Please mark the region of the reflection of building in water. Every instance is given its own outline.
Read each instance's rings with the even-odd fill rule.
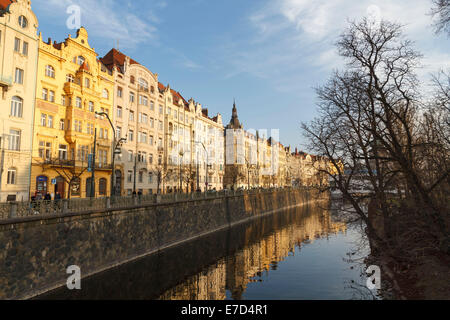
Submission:
[[[304,243],[311,243],[316,239],[346,231],[346,225],[341,222],[331,222],[330,213],[326,211],[322,214],[317,214],[296,217],[294,223],[287,227],[273,233],[256,243],[250,244],[232,256],[221,260],[215,265],[209,267],[200,273],[191,277],[183,283],[165,292],[159,299],[207,300],[220,300],[226,298],[225,291],[229,290],[232,299],[241,299],[247,287],[247,283],[261,281],[260,277],[263,271],[276,270],[278,262],[283,261],[287,256],[295,254],[295,246],[299,247]]]

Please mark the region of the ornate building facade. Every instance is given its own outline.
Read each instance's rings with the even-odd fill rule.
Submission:
[[[38,52],[38,38],[37,33],[38,21],[30,6],[30,1],[24,0],[13,1],[7,0],[0,0],[0,153],[0,202],[9,201],[25,201],[29,199],[31,156],[33,133],[33,121],[35,105],[36,69]]]
[[[113,74],[115,82],[113,120],[116,136],[116,144],[120,149],[120,153],[116,155],[115,182],[116,195],[131,195],[135,193],[149,194],[156,193],[158,189],[158,174],[159,168],[162,164],[164,133],[163,123],[164,119],[164,97],[158,89],[158,75],[152,72],[142,65],[115,49],[113,49],[101,59],[101,60]]]
[[[110,116],[113,109],[114,79],[112,74],[97,58],[97,52],[88,44],[88,32],[82,27],[74,38],[70,36],[62,43],[49,41],[45,43],[39,36],[39,53],[36,90],[37,94],[34,124],[31,183],[31,194],[43,195],[47,192],[54,195],[58,193],[63,198],[75,197],[106,196],[110,194],[112,132],[108,118],[96,114],[97,111]],[[94,185],[92,181],[92,167],[95,152],[95,170]],[[92,185],[95,191],[91,195]]]

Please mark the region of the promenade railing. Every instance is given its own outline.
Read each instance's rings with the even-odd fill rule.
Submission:
[[[307,187],[288,187],[284,188],[262,188],[214,191],[186,193],[178,193],[156,194],[114,197],[113,203],[109,197],[93,198],[78,198],[55,200],[45,200],[21,202],[16,202],[0,203],[0,220],[37,216],[44,216],[73,214],[92,211],[99,211],[112,209],[116,210],[158,204],[168,204],[183,201],[189,201],[243,195],[243,194],[268,193],[278,190],[311,189]]]

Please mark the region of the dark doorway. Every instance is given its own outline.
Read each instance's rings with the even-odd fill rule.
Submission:
[[[58,191],[59,192],[61,196],[61,199],[64,199],[65,197],[65,179],[60,176],[56,178],[56,183],[54,189],[55,196],[56,195]]]

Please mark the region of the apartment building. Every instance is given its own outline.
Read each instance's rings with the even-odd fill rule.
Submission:
[[[38,38],[37,34],[38,22],[36,17],[31,8],[29,1],[23,0],[12,1],[8,0],[0,0],[0,202],[9,201],[24,201],[29,200],[31,152],[32,148],[35,95],[38,48]]]
[[[74,38],[70,34],[64,42],[58,43],[50,39],[45,43],[39,34],[39,51],[36,92],[37,92],[34,122],[31,183],[31,194],[44,195],[47,191],[55,196],[58,192],[63,198],[98,196],[108,196],[110,192],[112,167],[112,129],[107,117],[112,117],[114,88],[114,76],[97,58],[98,54],[89,44],[87,30],[81,27]],[[95,162],[94,180],[91,179]]]

